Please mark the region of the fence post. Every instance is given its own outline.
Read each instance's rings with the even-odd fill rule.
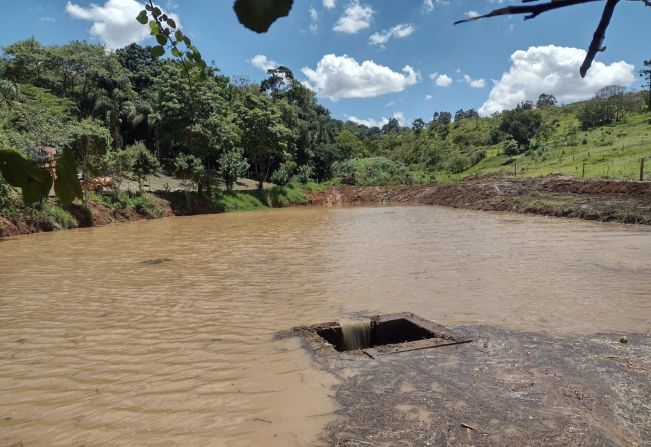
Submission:
[[[640,161],[640,176],[639,180],[642,181],[644,180],[644,172],[645,158],[641,158]]]
[[[584,178],[585,176],[585,169],[586,163],[583,163],[582,166],[582,174],[581,178]]]

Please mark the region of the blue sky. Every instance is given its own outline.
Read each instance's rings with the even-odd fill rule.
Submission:
[[[285,65],[318,92],[321,102],[339,119],[350,118],[370,124],[381,123],[391,116],[398,116],[406,125],[419,116],[429,120],[434,111],[475,108],[485,115],[513,106],[523,99],[534,99],[541,93],[552,93],[565,102],[587,98],[599,88],[614,83],[636,88],[641,85],[636,73],[643,59],[651,59],[651,52],[648,48],[651,9],[636,2],[621,2],[607,36],[607,51],[598,56],[598,63],[585,80],[578,77],[578,68],[599,19],[603,1],[546,14],[525,22],[518,16],[489,19],[453,27],[452,22],[474,12],[485,12],[509,0],[296,0],[290,16],[275,23],[267,34],[258,35],[240,26],[233,12],[231,0],[162,0],[160,6],[178,16],[183,29],[191,35],[207,61],[213,61],[226,75],[244,75],[254,81],[262,80],[266,73],[260,68],[274,62]],[[1,0],[4,20],[0,33],[0,46],[32,36],[47,44],[59,44],[75,39],[85,39],[114,47],[129,41],[145,42],[146,30],[131,18],[140,7],[137,0]]]

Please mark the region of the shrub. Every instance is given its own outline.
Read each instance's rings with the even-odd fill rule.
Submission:
[[[289,182],[289,174],[286,169],[282,166],[281,166],[273,173],[270,179],[272,183],[273,183],[279,186],[284,186],[288,184]]]
[[[225,184],[227,192],[232,192],[234,185],[238,178],[245,174],[250,165],[245,158],[241,150],[236,149],[223,153],[218,161],[219,163],[218,174]]]
[[[292,182],[300,183],[302,184],[306,184],[312,180],[314,173],[314,168],[309,165],[301,165],[296,169],[295,174],[291,177]]]
[[[12,190],[9,184],[4,180],[2,176],[0,176],[0,212],[7,210],[9,210],[13,208],[11,197],[11,192]]]
[[[186,182],[186,186],[192,186],[198,182],[205,170],[203,163],[198,157],[188,154],[178,154],[174,160],[174,168],[176,177]]]
[[[141,192],[145,181],[149,176],[158,174],[160,171],[160,165],[156,157],[147,149],[143,143],[140,142],[126,148],[126,150],[131,152],[131,156],[133,161],[132,167],[132,171],[139,185],[139,189]]]
[[[116,194],[119,190],[121,185],[128,173],[132,170],[134,161],[134,152],[129,150],[123,149],[124,150],[112,151],[105,154],[100,161],[100,169],[103,174],[109,176],[111,179],[111,187]]]
[[[67,211],[57,205],[47,202],[43,202],[25,210],[27,215],[36,223],[52,229],[67,229],[76,228],[78,224],[77,220]]]
[[[519,154],[520,152],[520,148],[518,142],[513,139],[509,139],[505,141],[502,143],[504,154],[508,156],[514,156]]]
[[[148,218],[157,218],[162,217],[162,211],[152,199],[152,195],[134,193],[125,191],[121,191],[113,196],[108,196],[96,194],[91,195],[92,199],[101,203],[113,211],[118,211],[126,214],[134,210]]]
[[[400,183],[407,177],[408,171],[404,165],[392,161],[384,157],[371,157],[373,158],[353,159],[342,162],[337,162],[333,164],[332,169],[334,176],[340,180],[346,178],[354,178],[357,184],[362,185],[384,185],[394,183]]]

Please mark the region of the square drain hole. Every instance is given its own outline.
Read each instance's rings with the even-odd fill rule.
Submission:
[[[337,322],[327,323],[295,329],[298,333],[304,336],[315,351],[332,350],[339,352],[362,352],[371,357],[378,355],[464,343],[472,341],[455,332],[435,323],[410,313],[401,313],[376,316],[368,320],[342,325]]]

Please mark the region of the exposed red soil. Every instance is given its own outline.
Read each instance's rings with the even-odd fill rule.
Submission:
[[[312,205],[329,206],[382,205],[437,205],[481,210],[521,212],[562,217],[572,217],[593,220],[643,224],[651,224],[651,182],[643,182],[608,180],[584,180],[560,176],[519,179],[499,178],[483,178],[469,179],[458,183],[388,187],[368,187],[348,186],[330,187],[320,192],[308,192]]]

